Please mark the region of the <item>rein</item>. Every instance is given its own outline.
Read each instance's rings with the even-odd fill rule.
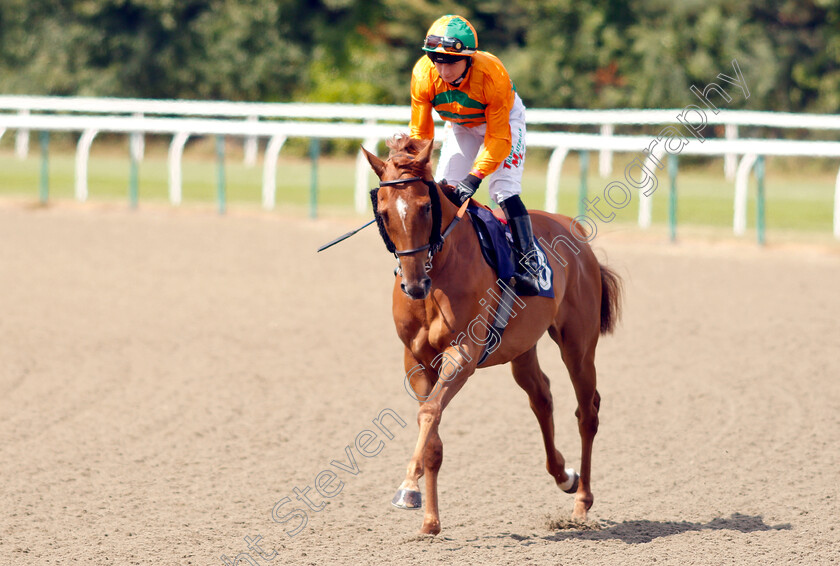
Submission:
[[[398,258],[428,250],[427,270],[431,268],[431,258],[442,248],[444,241],[463,217],[470,199],[468,199],[462,204],[455,216],[443,232],[440,231],[441,217],[440,197],[435,182],[427,181],[420,177],[407,178],[388,181],[380,181],[379,187],[391,186],[420,181],[424,182],[429,189],[430,197],[432,201],[432,208],[433,224],[429,242],[419,247],[407,250],[397,250],[385,231],[384,224],[377,210],[378,189],[372,189],[371,198],[376,220],[387,249]]]

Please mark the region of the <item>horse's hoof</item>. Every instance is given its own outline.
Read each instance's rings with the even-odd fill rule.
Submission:
[[[562,483],[557,483],[561,490],[567,493],[572,494],[577,492],[579,483],[579,474],[572,468],[567,468],[565,471],[568,477],[567,481]]]
[[[422,505],[422,498],[421,493],[422,492],[408,489],[399,489],[392,500],[391,504],[398,508],[412,510],[420,509]]]
[[[572,515],[572,521],[576,523],[586,523],[588,515],[586,506],[582,501],[580,504],[576,501]]]
[[[440,522],[435,520],[430,522],[424,522],[424,523],[420,530],[420,534],[425,535],[438,535],[441,531]]]

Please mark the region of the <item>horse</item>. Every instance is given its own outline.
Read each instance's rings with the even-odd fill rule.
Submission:
[[[439,427],[443,411],[477,368],[510,363],[514,380],[526,392],[544,438],[548,472],[562,490],[575,494],[572,519],[584,522],[594,500],[590,484],[592,445],[598,429],[600,396],[596,388],[595,350],[600,335],[613,332],[621,311],[622,280],[609,268],[599,263],[582,234],[582,228],[569,217],[531,210],[535,239],[553,244],[546,254],[553,270],[554,299],[540,296],[516,297],[519,313],[512,314],[497,346],[480,362],[490,340],[491,329],[483,316],[502,301],[488,303],[482,295],[490,289],[499,289],[499,279],[483,258],[475,232],[468,222],[459,222],[465,211],[450,200],[451,188],[433,181],[430,163],[433,142],[398,135],[388,140],[389,156],[385,161],[361,147],[380,184],[371,192],[374,214],[386,247],[398,258],[393,294],[393,317],[398,335],[404,345],[404,366],[411,389],[419,402],[418,416],[419,435],[404,478],[392,503],[401,509],[419,509],[423,505],[418,480],[425,475],[426,505],[420,533],[435,535],[441,530],[436,482],[443,456]],[[577,399],[576,414],[581,442],[580,473],[565,467],[565,459],[554,443],[553,402],[548,379],[538,363],[536,344],[545,331],[559,347]],[[498,291],[490,297],[503,297]]]

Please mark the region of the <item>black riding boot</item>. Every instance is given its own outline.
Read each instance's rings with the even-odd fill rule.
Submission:
[[[535,247],[531,219],[519,196],[514,195],[499,203],[504,212],[510,226],[513,239],[513,246],[516,258],[516,264],[514,277],[516,282],[515,289],[519,295],[528,296],[538,295],[540,288],[536,277],[540,270]]]

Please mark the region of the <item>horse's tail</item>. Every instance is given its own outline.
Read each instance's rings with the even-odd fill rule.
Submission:
[[[621,314],[621,306],[623,287],[621,278],[611,269],[599,263],[601,283],[600,331],[602,335],[613,331]]]

